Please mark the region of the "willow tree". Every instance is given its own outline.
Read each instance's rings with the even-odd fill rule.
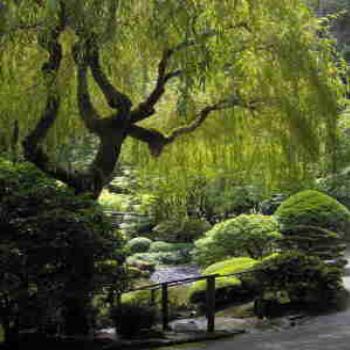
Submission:
[[[158,157],[168,149],[162,168],[169,168],[173,157],[171,151],[189,155],[194,149],[199,155],[192,164],[207,162],[240,162],[240,155],[257,152],[267,162],[277,154],[283,161],[279,165],[306,164],[319,158],[323,150],[334,142],[338,101],[342,93],[342,86],[338,78],[339,67],[334,64],[333,43],[324,35],[319,35],[323,28],[302,0],[231,0],[227,1],[205,0],[83,0],[2,0],[0,8],[0,44],[1,52],[0,91],[1,139],[4,148],[16,148],[17,139],[22,141],[24,157],[49,175],[74,188],[77,193],[90,193],[97,198],[105,185],[109,183],[123,145],[130,138],[148,146],[151,156]],[[86,140],[87,131],[99,141],[91,163],[86,169],[72,169],[59,161],[55,150],[63,145],[73,148],[81,139]],[[177,139],[183,140],[176,146],[172,146]]]

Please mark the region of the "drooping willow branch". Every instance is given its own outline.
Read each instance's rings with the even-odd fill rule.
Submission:
[[[237,98],[230,99],[232,100],[223,101],[204,107],[196,116],[192,122],[186,125],[173,129],[169,135],[165,135],[158,131],[153,129],[149,129],[136,125],[131,125],[128,130],[128,135],[140,141],[147,143],[152,155],[156,157],[160,156],[165,146],[172,143],[180,137],[193,132],[201,126],[212,112],[219,111],[224,109],[231,108],[238,106],[246,108],[250,106]]]
[[[148,97],[133,110],[131,99],[112,84],[103,70],[100,60],[98,41],[91,35],[84,37],[78,33],[79,41],[73,48],[72,52],[77,70],[77,99],[80,117],[85,127],[99,138],[99,146],[94,159],[86,172],[77,171],[73,172],[51,163],[42,146],[43,141],[57,118],[60,102],[57,86],[57,77],[62,57],[62,49],[59,42],[59,38],[66,25],[63,10],[61,24],[52,33],[46,47],[49,53],[49,59],[43,66],[43,72],[48,82],[48,95],[45,109],[38,123],[34,129],[26,138],[23,143],[26,158],[31,161],[47,174],[60,180],[72,187],[79,193],[87,192],[97,198],[105,185],[111,180],[115,165],[118,161],[122,145],[126,137],[129,136],[144,142],[148,145],[152,155],[156,157],[162,153],[164,147],[183,135],[193,132],[200,127],[212,112],[245,104],[238,97],[216,103],[203,108],[189,124],[175,128],[169,135],[164,135],[160,131],[139,127],[136,123],[154,114],[156,105],[164,94],[167,82],[183,73],[179,70],[169,71],[170,60],[174,53],[186,47],[193,45],[195,41],[184,42],[172,49],[165,50],[158,66],[158,74],[156,84]],[[117,111],[110,116],[102,119],[93,105],[89,90],[88,73],[91,69],[92,76],[104,95],[109,106]]]
[[[158,75],[156,83],[154,88],[146,100],[140,103],[135,110],[132,111],[131,116],[131,122],[135,123],[147,118],[155,113],[155,106],[160,99],[163,95],[165,91],[165,87],[168,81],[175,77],[179,76],[182,71],[178,70],[168,73],[167,74],[167,69],[171,56],[177,51],[173,49],[168,49],[163,52],[163,55],[158,65]]]

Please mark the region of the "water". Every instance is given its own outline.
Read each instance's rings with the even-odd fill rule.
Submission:
[[[193,266],[185,265],[183,266],[161,267],[156,269],[156,270],[150,277],[152,281],[156,283],[160,283],[171,282],[171,281],[194,277],[198,277],[200,274],[198,266]]]

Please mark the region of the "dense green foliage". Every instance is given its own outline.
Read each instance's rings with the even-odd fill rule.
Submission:
[[[229,277],[216,278],[216,299],[219,304],[240,301],[243,296],[251,292],[238,276],[229,276]],[[245,271],[253,268],[257,264],[256,260],[249,258],[242,257],[240,258],[234,258],[222,261],[209,266],[201,272],[204,275],[217,274],[222,275],[226,275]],[[196,303],[201,302],[205,302],[206,288],[206,280],[202,280],[194,283],[190,288],[189,293],[189,297],[191,301]]]
[[[150,247],[152,242],[149,238],[143,237],[136,237],[127,242],[126,249],[131,253],[143,253],[148,251]]]
[[[277,223],[272,217],[254,214],[249,215],[241,215],[235,218],[227,220],[217,224],[205,234],[204,238],[199,239],[195,243],[195,257],[199,264],[206,266],[213,263],[230,257],[241,256],[250,256],[251,258],[260,259],[265,256],[271,254],[276,248],[276,241],[281,237]]]
[[[152,243],[149,250],[151,252],[171,252],[181,250],[187,250],[189,251],[193,249],[193,245],[190,243],[171,243],[160,241],[154,241],[156,242],[152,242]]]
[[[60,327],[67,333],[82,332],[94,322],[90,303],[92,295],[106,285],[115,284],[116,288],[121,287],[123,273],[121,248],[122,242],[120,237],[115,236],[100,207],[93,201],[81,196],[76,196],[63,186],[45,176],[27,163],[14,165],[0,158],[0,230],[1,234],[0,247],[0,292],[1,322],[4,326],[8,335],[24,328],[33,328],[41,331],[54,332]]]
[[[295,194],[282,203],[280,207],[276,211],[275,215],[279,223],[286,229],[302,225],[319,227],[333,231],[347,238],[349,230],[350,217],[350,213],[348,209],[333,198],[323,193],[316,191],[309,190]]]
[[[290,252],[278,255],[259,264],[257,271],[254,272],[255,278],[259,281],[260,287],[260,297],[264,300],[269,300],[278,304],[292,304],[297,305],[303,309],[309,308],[310,311],[316,305],[323,306],[325,309],[334,303],[342,290],[342,284],[341,275],[338,269],[325,264],[318,257],[309,256],[296,252]]]
[[[191,242],[199,237],[206,231],[210,229],[211,225],[206,221],[201,219],[189,218],[176,219],[164,221],[160,222],[157,226],[154,227],[152,232],[154,237],[159,240],[164,240],[170,242]]]
[[[345,91],[337,73],[345,70],[341,62],[334,63],[335,52],[333,42],[325,33],[326,29],[322,21],[317,20],[302,0],[293,1],[263,0],[253,4],[250,0],[221,2],[193,0],[181,3],[176,0],[124,1],[109,0],[89,1],[54,0],[45,2],[33,0],[12,1],[4,0],[0,12],[1,21],[0,92],[1,130],[0,143],[3,151],[22,155],[18,143],[14,145],[11,138],[14,120],[18,120],[19,132],[17,141],[21,141],[38,121],[43,112],[47,93],[46,79],[42,75],[41,67],[48,55],[43,48],[60,16],[60,4],[66,5],[66,27],[60,37],[63,48],[63,59],[58,73],[57,92],[61,96],[59,114],[44,144],[53,162],[71,169],[78,157],[92,158],[97,147],[94,137],[88,136],[76,102],[76,84],[75,63],[71,54],[72,47],[77,41],[84,42],[93,35],[99,46],[102,67],[112,82],[137,106],[152,90],[162,56],[166,50],[177,48],[166,68],[169,73],[178,72],[178,76],[168,82],[163,100],[155,106],[151,117],[139,124],[162,132],[167,136],[179,126],[190,126],[203,108],[225,100],[231,106],[209,116],[196,132],[195,137],[185,136],[165,148],[161,160],[155,160],[149,156],[147,149],[131,136],[123,145],[122,160],[134,163],[147,188],[155,188],[156,196],[169,205],[183,208],[198,180],[210,181],[218,176],[232,180],[238,184],[252,180],[259,181],[263,188],[299,182],[313,174],[315,166],[325,168],[335,141],[335,130],[339,99]],[[104,102],[95,83],[89,77],[89,89],[96,110],[105,115],[111,112]]]
[[[131,337],[141,333],[142,331],[149,330],[155,325],[156,321],[156,309],[153,307],[140,304],[127,304],[129,303],[121,305],[123,306],[115,308],[111,312],[111,316],[115,324],[118,334],[127,337]]]

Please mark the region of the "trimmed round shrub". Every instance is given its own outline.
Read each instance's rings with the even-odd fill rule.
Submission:
[[[324,307],[328,307],[335,304],[338,297],[343,291],[341,275],[338,268],[325,264],[320,258],[313,256],[307,256],[299,252],[287,252],[267,259],[258,265],[253,273],[254,278],[260,283],[260,295],[259,300],[265,302],[264,306],[264,310],[257,310],[261,316],[277,316],[281,312],[286,309],[283,305],[288,304],[289,307],[303,310],[307,309],[311,310],[315,305]],[[271,310],[266,309],[267,304],[272,307],[275,314],[271,315]]]
[[[126,248],[129,252],[133,254],[136,253],[143,253],[148,251],[150,247],[152,242],[149,238],[143,237],[136,237],[127,242]]]
[[[231,277],[216,278],[216,300],[218,305],[238,301],[251,294],[251,290],[245,283],[243,278],[234,276],[229,276]],[[236,273],[252,269],[258,263],[256,260],[246,257],[242,257],[238,258],[233,258],[216,263],[209,266],[202,271],[202,276],[215,274],[224,275]],[[191,302],[198,303],[204,303],[206,299],[206,280],[201,280],[194,283],[189,290],[189,297]]]
[[[206,221],[201,219],[191,218],[185,218],[183,219],[179,219],[167,220],[160,223],[153,229],[153,233],[154,237],[158,240],[170,242],[174,243],[179,242],[192,242],[199,237],[205,232],[211,228],[211,225]]]
[[[350,220],[350,212],[346,207],[333,198],[321,192],[310,190],[306,190],[298,193],[290,197],[280,205],[275,214],[275,216],[280,224],[282,225],[284,230],[301,225],[315,226],[333,231],[345,237],[349,234]]]
[[[205,266],[224,259],[237,256],[248,256],[255,259],[260,259],[270,254],[276,250],[277,246],[277,240],[281,238],[278,225],[275,219],[269,216],[257,215],[241,215],[235,218],[224,221],[216,225],[206,233],[204,237],[195,242],[195,259],[200,265]]]

